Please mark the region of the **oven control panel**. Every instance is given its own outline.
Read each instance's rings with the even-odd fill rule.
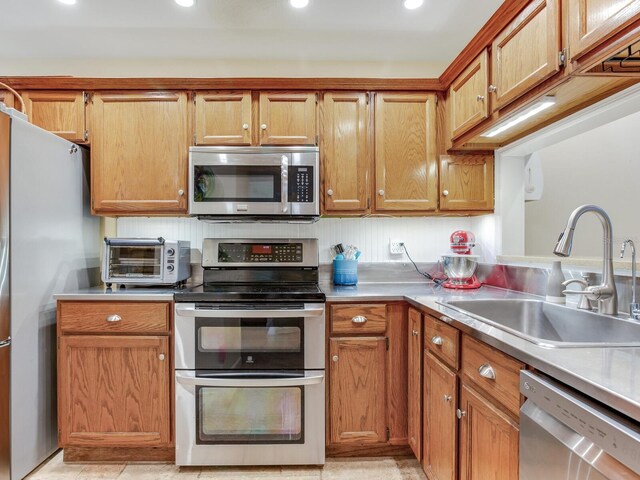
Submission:
[[[303,247],[302,243],[219,243],[218,248],[218,261],[224,263],[299,263],[303,261]]]

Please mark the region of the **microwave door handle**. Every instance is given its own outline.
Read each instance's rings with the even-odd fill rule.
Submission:
[[[218,318],[240,317],[243,318],[265,318],[263,317],[276,318],[309,317],[323,315],[324,311],[323,307],[286,310],[237,310],[221,309],[219,310],[199,309],[192,307],[188,307],[176,306],[176,314],[185,317]]]
[[[273,378],[248,378],[243,379],[233,378],[208,378],[196,377],[193,372],[176,371],[175,374],[177,382],[184,385],[206,387],[273,387],[296,386],[301,386],[321,384],[324,380],[324,373],[308,374],[303,377]]]
[[[288,189],[288,157],[284,154],[281,159],[281,207],[282,213],[287,213],[289,208]]]

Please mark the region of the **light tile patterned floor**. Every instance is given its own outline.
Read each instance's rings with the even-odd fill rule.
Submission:
[[[341,459],[335,458],[328,459],[324,467],[246,467],[242,468],[230,467],[196,467],[180,468],[173,465],[159,464],[93,464],[89,465],[71,464],[63,464],[61,451],[27,477],[27,480],[87,480],[91,479],[118,480],[168,480],[172,479],[239,480],[268,480],[272,479],[291,480],[427,480],[418,461],[413,458],[401,457],[358,458]]]

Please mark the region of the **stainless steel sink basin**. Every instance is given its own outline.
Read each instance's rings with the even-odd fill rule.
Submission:
[[[537,300],[509,299],[488,300],[465,300],[451,301],[441,304],[539,345],[550,347],[615,347],[626,346],[640,347],[640,323],[633,320],[603,315],[583,310],[578,310]]]

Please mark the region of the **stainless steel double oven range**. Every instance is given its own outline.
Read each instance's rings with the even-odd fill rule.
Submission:
[[[318,248],[316,239],[267,240],[205,239],[203,245],[204,284],[176,294],[175,327],[176,464],[181,465],[252,465],[323,464],[325,459],[325,341],[324,295],[318,287]]]

